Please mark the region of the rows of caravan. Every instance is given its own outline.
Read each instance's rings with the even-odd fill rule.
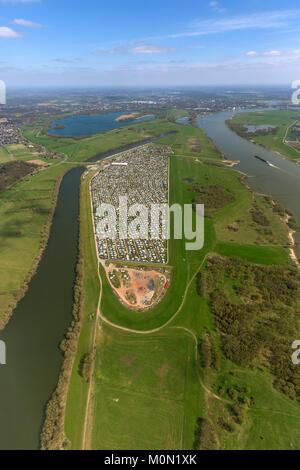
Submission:
[[[151,221],[151,211],[154,204],[165,208],[168,203],[168,154],[172,151],[168,148],[147,145],[123,153],[104,165],[94,177],[91,182],[91,189],[96,237],[99,257],[105,259],[154,263],[168,263],[168,242],[161,235],[166,223],[166,218],[163,209],[160,213],[158,232],[160,236],[153,236]],[[129,216],[129,227],[134,221],[129,209],[135,204],[143,205],[149,216],[139,219],[136,225],[140,237],[132,237],[132,232],[126,227],[119,223],[120,207],[120,200],[124,201],[125,196]],[[115,208],[115,215],[110,222],[116,226],[112,237],[112,232],[107,232],[107,227],[104,221],[103,204],[109,204]],[[106,211],[105,215],[109,217]]]

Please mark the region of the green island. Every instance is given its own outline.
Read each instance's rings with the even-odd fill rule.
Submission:
[[[250,140],[260,145],[268,148],[278,153],[282,156],[291,160],[296,161],[300,160],[300,147],[299,143],[300,131],[300,112],[285,110],[267,110],[263,111],[248,112],[235,114],[232,118],[227,121],[228,126],[242,137]],[[258,126],[257,130],[249,132],[245,126]]]
[[[146,312],[138,312],[125,308],[113,293],[102,267],[98,263],[93,228],[90,195],[90,181],[95,171],[91,169],[81,183],[79,256],[74,294],[73,320],[61,346],[64,360],[57,387],[47,407],[41,438],[41,449],[295,449],[300,447],[299,429],[300,411],[300,378],[298,369],[284,360],[290,353],[290,343],[299,331],[299,310],[300,276],[289,254],[289,222],[285,209],[268,197],[252,192],[244,183],[244,175],[230,167],[205,133],[198,128],[175,123],[174,119],[189,113],[172,109],[151,122],[139,123],[83,139],[50,136],[45,133],[45,121],[25,126],[22,134],[31,142],[61,156],[47,168],[24,178],[0,194],[0,241],[4,246],[0,274],[0,320],[4,326],[17,302],[23,295],[46,245],[61,179],[71,168],[90,165],[84,161],[92,156],[155,136],[174,133],[157,141],[157,145],[170,147],[174,153],[169,155],[169,203],[196,203],[201,201],[207,206],[204,247],[198,251],[185,251],[185,240],[171,239],[169,245],[169,264],[172,269],[172,279],[168,291],[159,303]],[[253,112],[254,124],[267,123],[281,127],[277,117],[267,119]],[[282,117],[282,128],[289,124],[288,114]],[[259,139],[276,139],[273,135],[253,137]],[[234,117],[233,122],[245,119],[244,114]],[[22,268],[16,263],[22,255]]]

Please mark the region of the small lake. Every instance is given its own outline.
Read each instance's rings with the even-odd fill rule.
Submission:
[[[92,135],[112,130],[117,128],[155,119],[155,115],[148,115],[142,116],[136,119],[123,121],[116,121],[118,117],[128,113],[122,112],[114,112],[98,115],[76,115],[56,120],[52,122],[48,132],[52,135],[65,136],[83,136]],[[63,126],[65,127],[55,129],[56,126]]]
[[[276,129],[276,126],[268,125],[245,125],[242,127],[246,128],[248,133],[255,133],[257,131],[263,130],[267,130]]]

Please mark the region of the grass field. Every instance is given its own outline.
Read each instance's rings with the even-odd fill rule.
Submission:
[[[1,146],[0,147],[0,164],[6,163],[7,162],[13,160],[13,157],[6,148],[7,147]]]
[[[205,270],[205,258],[208,253],[217,253],[223,256],[238,256],[250,262],[267,265],[290,265],[287,248],[287,227],[271,210],[262,197],[249,192],[241,181],[238,173],[228,169],[202,164],[207,160],[218,161],[220,157],[202,131],[185,126],[179,134],[160,140],[173,148],[175,155],[170,156],[170,202],[190,203],[195,195],[191,188],[194,182],[205,184],[222,184],[230,188],[235,197],[235,201],[217,212],[212,219],[205,219],[205,247],[198,252],[186,252],[184,240],[170,240],[170,264],[175,268],[169,291],[160,303],[147,313],[127,311],[112,293],[104,274],[100,271],[102,282],[101,314],[116,326],[112,326],[103,321],[91,322],[91,314],[95,314],[98,297],[97,281],[95,248],[91,248],[92,227],[86,180],[83,185],[82,210],[82,228],[86,230],[85,257],[86,295],[83,313],[84,321],[68,396],[65,429],[74,449],[87,448],[100,449],[192,449],[197,418],[202,417],[214,421],[221,416],[229,420],[228,409],[232,399],[218,389],[225,384],[242,385],[250,389],[256,403],[248,410],[244,426],[235,426],[231,434],[215,425],[218,447],[224,449],[244,449],[299,448],[297,429],[300,406],[272,388],[272,379],[268,373],[239,367],[224,358],[220,349],[218,335],[207,299],[198,296],[196,286],[196,273]],[[220,372],[202,369],[195,351],[197,343],[208,331],[216,337],[221,361]],[[97,328],[95,368],[91,386],[92,392],[86,416],[87,420],[85,442],[83,442],[83,433],[88,385],[78,373],[79,359],[92,348],[93,328]],[[273,243],[264,238],[251,221],[249,213],[254,203],[267,213],[273,233]],[[192,134],[202,142],[201,154],[187,152],[186,141]],[[226,227],[242,215],[244,220],[240,227],[241,233],[228,231]],[[284,427],[283,434],[279,432],[281,419]],[[134,329],[140,332],[125,331],[121,328]],[[273,432],[277,432],[279,437],[273,438]],[[263,241],[256,240],[258,233]],[[295,436],[291,438],[289,428]]]
[[[275,135],[271,134],[263,136],[252,136],[248,133],[247,137],[257,143],[277,152],[286,157],[292,160],[298,160],[300,157],[300,149],[296,150],[284,143],[285,137],[288,133],[288,130],[291,125],[300,119],[300,115],[299,111],[293,111],[273,110],[271,111],[265,111],[245,113],[236,114],[232,119],[232,123],[252,125],[269,125],[278,126],[278,129]]]

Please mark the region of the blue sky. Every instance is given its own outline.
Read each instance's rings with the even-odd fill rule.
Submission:
[[[300,78],[300,5],[298,1],[256,0],[184,0],[152,0],[148,2],[133,0],[0,0],[0,79],[5,80],[8,86],[55,85],[63,86],[150,85],[161,86],[166,85],[279,84],[288,83]]]

